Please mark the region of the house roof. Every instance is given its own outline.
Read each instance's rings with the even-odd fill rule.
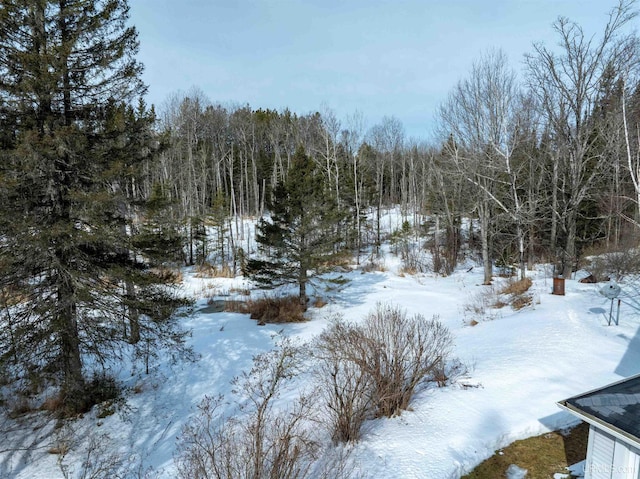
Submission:
[[[559,402],[558,404],[589,423],[601,426],[620,436],[626,440],[640,446],[640,374],[595,390]]]

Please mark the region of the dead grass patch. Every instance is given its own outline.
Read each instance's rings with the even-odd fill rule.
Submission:
[[[323,298],[317,297],[314,301],[312,305],[316,308],[321,308],[327,305],[328,304]]]
[[[10,286],[10,287],[0,289],[0,305],[7,307],[14,306],[28,302],[29,298],[27,294],[19,290],[19,288]]]
[[[195,276],[199,278],[233,278],[235,275],[231,268],[227,265],[223,265],[219,266],[206,262],[202,263],[203,264],[198,264],[195,268]]]
[[[16,419],[20,417],[30,413],[34,411],[28,399],[24,397],[19,397],[17,401],[8,408],[8,416],[12,419]]]
[[[229,293],[232,294],[236,294],[244,296],[248,296],[252,295],[250,289],[246,288],[239,288],[233,287],[229,289]]]
[[[588,432],[588,426],[585,422],[568,431],[557,431],[526,439],[517,441],[502,449],[479,465],[470,473],[462,477],[462,479],[493,479],[506,477],[506,472],[510,465],[514,464],[527,470],[527,479],[546,479],[553,477],[555,473],[567,473],[566,467],[573,465],[585,459],[586,455]]]
[[[162,283],[178,284],[182,283],[183,279],[183,275],[181,270],[169,268],[162,266],[160,267],[150,269],[151,274],[157,277]]]
[[[514,281],[510,281],[498,292],[501,294],[521,295],[527,292],[532,285],[532,280],[529,278],[525,278],[520,280]]]
[[[522,309],[533,304],[533,297],[530,295],[521,295],[516,297],[512,300],[511,305],[512,309],[516,310],[517,311]]]
[[[353,259],[352,254],[348,251],[342,251],[332,255],[327,256],[323,258],[319,266],[324,269],[339,269],[350,270]]]
[[[301,304],[297,296],[287,296],[285,297],[267,297],[260,299],[247,301],[246,306],[251,318],[258,320],[258,324],[262,325],[268,323],[283,323],[302,322],[306,321],[304,314],[306,307]]]
[[[493,308],[498,309],[505,308],[503,307],[507,306],[507,303],[506,303],[500,299],[496,299],[492,306]]]
[[[249,307],[247,302],[243,301],[233,300],[224,300],[223,311],[228,312],[246,314],[250,313]]]
[[[51,412],[57,412],[62,410],[64,406],[63,398],[58,394],[57,395],[51,396],[45,399],[45,400],[39,409]]]
[[[360,270],[363,274],[371,272],[384,272],[387,270],[384,264],[380,261],[376,259],[372,259],[361,265]]]
[[[60,455],[64,456],[67,455],[70,450],[70,445],[67,443],[62,442],[60,443],[55,445],[51,447],[46,452],[52,455]]]

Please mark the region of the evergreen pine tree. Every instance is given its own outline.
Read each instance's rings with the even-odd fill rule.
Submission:
[[[273,286],[290,283],[298,283],[300,303],[307,304],[307,285],[311,278],[321,271],[321,266],[328,261],[337,250],[342,241],[339,226],[346,216],[342,210],[338,208],[333,195],[325,191],[326,186],[321,173],[315,162],[299,147],[294,156],[286,180],[275,187],[268,205],[270,216],[260,220],[256,237],[265,259],[252,259],[248,261],[247,270],[248,275],[260,283]]]
[[[9,326],[0,333],[0,358],[17,371],[48,372],[61,380],[61,396],[67,414],[88,408],[85,361],[92,355],[98,365],[118,356],[122,342],[141,328],[179,340],[165,321],[176,304],[159,285],[162,279],[149,268],[148,256],[135,245],[130,232],[134,179],[141,161],[149,154],[153,114],[141,104],[137,110],[128,105],[146,92],[140,77],[142,67],[134,58],[139,46],[135,29],[127,26],[129,6],[126,0],[4,0],[0,5],[0,218],[1,290],[10,291],[12,300],[4,303],[3,318]],[[150,309],[148,299],[156,301]]]

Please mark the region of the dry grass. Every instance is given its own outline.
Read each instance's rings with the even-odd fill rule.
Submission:
[[[6,307],[15,306],[19,304],[23,304],[28,301],[28,297],[25,293],[21,291],[16,287],[9,287],[0,289],[0,305]]]
[[[488,314],[488,310],[493,304],[497,303],[496,293],[494,287],[490,286],[491,287],[484,287],[478,291],[468,296],[468,301],[463,304],[463,310],[468,313],[478,316],[483,317]]]
[[[234,273],[231,268],[227,265],[217,266],[211,264],[205,261],[204,263],[197,265],[195,269],[195,277],[202,278],[231,278],[235,277]]]
[[[317,308],[321,308],[327,305],[328,304],[323,298],[319,297],[317,297],[314,301],[312,305],[313,307]]]
[[[244,301],[232,300],[224,300],[223,310],[226,312],[238,313],[245,314],[250,314],[248,303]]]
[[[533,304],[533,297],[530,295],[519,295],[514,298],[511,303],[511,308],[517,311],[522,309]]]
[[[344,251],[331,255],[326,256],[320,263],[320,268],[325,269],[339,269],[350,270],[353,262],[353,258],[352,254],[348,251]]]
[[[31,405],[28,399],[24,397],[20,397],[16,402],[8,407],[8,415],[11,419],[15,419],[22,416],[32,412],[34,410]]]
[[[247,301],[246,306],[249,313],[252,319],[257,319],[259,325],[270,323],[283,323],[302,322],[306,321],[304,314],[306,307],[300,303],[299,298],[295,296],[288,296],[286,297],[267,297],[257,300],[253,300]]]
[[[57,395],[51,396],[45,399],[45,400],[39,409],[51,412],[57,412],[62,410],[64,406],[63,398],[58,394]]]
[[[510,281],[498,292],[501,294],[509,294],[517,296],[521,295],[528,291],[532,284],[532,280],[528,278],[525,278],[520,280],[514,281]]]
[[[386,266],[380,261],[376,259],[372,259],[364,263],[360,266],[360,270],[363,274],[371,272],[383,272],[387,271]]]
[[[475,468],[470,474],[466,475],[461,479],[493,479],[506,477],[506,472],[511,463],[527,470],[527,479],[549,479],[556,473],[567,473],[566,467],[584,460],[586,455],[588,432],[588,425],[584,423],[566,432],[553,432],[515,442],[498,452]]]
[[[182,283],[183,279],[182,272],[178,269],[174,269],[162,266],[155,268],[151,269],[151,274],[155,275],[161,282],[173,284],[178,284]]]
[[[492,306],[493,308],[498,309],[504,308],[509,303],[506,303],[500,299],[498,299],[500,298],[496,299]]]
[[[67,454],[70,450],[70,445],[65,442],[61,442],[51,447],[46,452],[52,455],[61,455],[63,456]]]
[[[233,287],[229,289],[229,293],[232,294],[236,294],[244,296],[250,296],[251,294],[251,290],[247,288],[237,288]]]

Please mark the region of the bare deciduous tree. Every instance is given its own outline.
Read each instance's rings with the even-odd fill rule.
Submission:
[[[521,264],[524,264],[524,233],[522,211],[522,200],[517,185],[517,171],[513,164],[512,156],[517,138],[514,118],[518,92],[514,73],[508,65],[507,57],[500,51],[491,51],[474,64],[469,77],[459,82],[440,109],[443,134],[452,139],[444,144],[447,152],[462,176],[474,186],[478,194],[475,206],[479,218],[484,272],[484,284],[490,284],[492,277],[492,260],[490,248],[493,215],[497,209],[508,215],[515,223]],[[506,201],[498,186],[498,180],[506,184],[510,202]]]
[[[566,276],[570,275],[577,257],[576,242],[578,220],[583,202],[590,197],[595,180],[602,172],[606,159],[601,150],[593,147],[598,138],[593,123],[593,112],[602,78],[608,65],[625,65],[629,60],[636,37],[624,33],[624,27],[635,18],[637,13],[634,9],[635,0],[619,0],[617,6],[610,12],[608,21],[600,38],[587,35],[579,25],[562,16],[552,25],[559,38],[560,54],[541,43],[534,44],[534,53],[526,56],[531,90],[536,94],[555,139],[554,147],[559,154],[557,159],[558,173],[553,175],[554,201],[553,221],[558,222],[564,231],[565,241],[561,248],[562,273]]]

